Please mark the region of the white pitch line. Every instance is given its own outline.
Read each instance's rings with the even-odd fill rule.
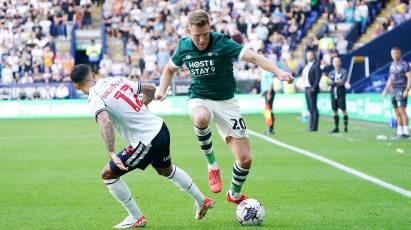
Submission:
[[[282,142],[266,136],[255,132],[251,130],[247,130],[250,134],[260,138],[273,144],[291,150],[295,152],[314,159],[320,161],[333,167],[341,170],[345,172],[353,175],[382,187],[387,189],[398,193],[411,199],[411,191],[402,188],[384,181],[375,177],[368,175],[362,172],[341,164],[326,158],[314,153],[292,146]]]

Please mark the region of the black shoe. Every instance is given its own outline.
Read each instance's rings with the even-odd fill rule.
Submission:
[[[349,132],[348,131],[348,127],[345,127],[344,130],[345,133]]]
[[[339,129],[338,128],[334,128],[331,132],[330,130],[330,133],[339,133]]]
[[[265,131],[264,134],[267,135],[271,135],[276,133],[272,130],[269,129]]]
[[[307,129],[306,132],[317,132],[319,130],[313,129]]]
[[[402,139],[408,139],[410,136],[406,134],[403,134],[399,137]]]

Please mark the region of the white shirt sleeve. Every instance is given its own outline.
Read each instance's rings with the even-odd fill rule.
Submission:
[[[107,111],[106,105],[105,104],[101,97],[94,92],[95,91],[91,89],[89,93],[88,103],[91,110],[91,112],[95,117],[96,122],[97,120],[97,118],[98,114],[104,111]]]
[[[130,81],[129,79],[125,78],[124,79],[125,84],[126,84],[132,87],[132,88],[136,94],[140,94],[141,92],[141,83],[140,81],[136,82]]]

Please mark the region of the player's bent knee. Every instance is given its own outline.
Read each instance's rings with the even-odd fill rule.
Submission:
[[[103,180],[107,180],[119,178],[118,177],[114,172],[112,172],[110,168],[106,166],[106,168],[105,166],[101,173],[101,177]]]
[[[200,128],[206,128],[208,126],[210,118],[209,116],[204,114],[199,114],[201,115],[195,115],[197,116],[193,117],[193,121],[194,125]]]
[[[171,167],[163,168],[155,168],[155,169],[159,176],[160,175],[166,177],[170,176],[172,172],[172,167],[170,166]]]

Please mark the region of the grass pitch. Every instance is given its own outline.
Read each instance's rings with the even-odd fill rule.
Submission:
[[[112,198],[99,176],[100,171],[107,161],[105,146],[100,136],[98,127],[91,119],[60,119],[0,120],[0,168],[3,174],[0,178],[0,229],[109,229],[125,217],[127,212]],[[380,187],[317,161],[276,146],[252,136],[253,167],[243,190],[247,195],[261,201],[267,211],[263,226],[247,228],[249,229],[411,229],[411,199]],[[213,128],[213,138],[217,161],[222,169],[223,191],[219,194],[210,193],[207,186],[207,168],[188,117],[164,117],[172,136],[172,162],[187,171],[206,195],[216,200],[216,205],[202,221],[195,220],[192,200],[184,193],[175,188],[168,180],[159,176],[149,167],[143,172],[135,170],[124,177],[148,221],[147,229],[241,229],[235,218],[235,206],[224,199],[224,193],[229,188],[233,157]],[[376,134],[390,135],[394,132],[385,125],[352,121],[348,134],[329,135],[328,131],[332,129],[331,119],[321,118],[319,133],[304,133],[307,126],[299,121],[297,115],[279,115],[276,122],[276,134],[271,137],[289,144],[318,154],[411,191],[411,141],[376,141]],[[262,115],[245,116],[248,128],[262,133],[265,128]],[[121,149],[127,144],[117,136],[117,149]],[[406,152],[401,154],[395,151],[400,148]]]

